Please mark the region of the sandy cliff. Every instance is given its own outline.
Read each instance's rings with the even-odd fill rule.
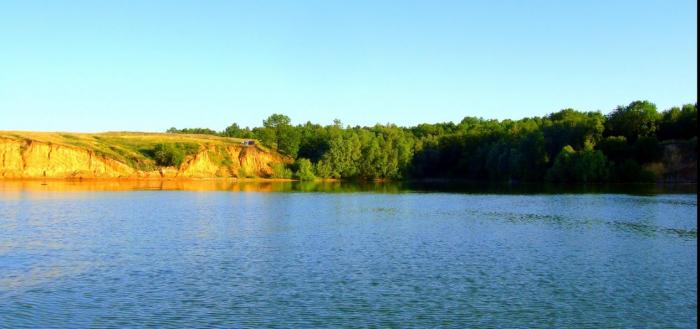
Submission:
[[[273,164],[288,161],[278,154],[255,146],[242,146],[239,141],[220,138],[206,138],[182,136],[172,136],[164,134],[149,134],[147,139],[137,139],[134,134],[126,135],[132,147],[135,141],[143,143],[137,145],[147,150],[155,142],[153,136],[160,137],[167,142],[186,142],[192,144],[195,150],[192,154],[188,154],[179,166],[160,167],[147,157],[137,153],[129,154],[118,142],[126,137],[109,135],[111,144],[102,141],[99,147],[118,151],[126,155],[121,160],[119,156],[111,156],[88,143],[92,135],[82,134],[76,137],[84,147],[62,143],[65,139],[58,139],[50,133],[14,134],[10,135],[0,133],[0,179],[27,178],[203,178],[226,177],[271,177]],[[100,140],[100,134],[94,134],[95,140]]]

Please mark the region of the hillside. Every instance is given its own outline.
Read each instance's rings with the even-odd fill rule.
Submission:
[[[123,132],[88,133],[0,131],[0,178],[156,178],[207,178],[224,177],[235,178],[270,177],[273,171],[272,166],[290,161],[279,154],[259,145],[241,145],[242,139],[202,135]]]

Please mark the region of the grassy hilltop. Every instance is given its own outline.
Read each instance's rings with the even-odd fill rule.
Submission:
[[[33,177],[35,174],[6,174],[13,172],[7,163],[14,152],[15,160],[22,162],[22,167],[29,165],[44,167],[40,172],[45,172],[47,168],[65,167],[62,172],[79,172],[92,169],[94,165],[81,163],[89,160],[81,160],[86,153],[90,162],[93,157],[122,164],[131,169],[135,175],[171,168],[176,171],[173,175],[177,176],[214,177],[272,177],[272,167],[285,161],[283,157],[258,143],[249,146],[241,144],[245,139],[203,135],[131,132],[80,133],[9,131],[0,131],[0,143],[4,143],[6,151],[2,155],[3,164],[0,168],[0,177]],[[56,148],[62,152],[63,159],[56,158]],[[198,166],[196,175],[190,173]],[[7,150],[17,150],[8,153]],[[67,168],[72,165],[77,168]],[[42,161],[35,160],[43,157]],[[185,174],[188,169],[190,174]]]

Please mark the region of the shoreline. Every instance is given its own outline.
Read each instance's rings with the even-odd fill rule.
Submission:
[[[255,178],[241,179],[219,178],[175,178],[153,179],[64,179],[51,178],[42,179],[34,178],[30,179],[0,179],[0,192],[40,191],[45,192],[112,191],[160,190],[165,191],[224,191],[247,192],[369,192],[390,193],[413,192],[429,192],[479,194],[560,194],[601,193],[645,195],[688,193],[697,193],[697,183],[681,184],[676,183],[668,184],[647,183],[643,184],[601,184],[567,185],[540,183],[501,183],[453,181],[382,181],[330,180],[302,181],[289,179]]]
[[[0,177],[0,184],[4,182],[44,182],[67,183],[198,183],[224,183],[228,184],[243,183],[292,183],[315,184],[342,183],[364,185],[405,185],[415,185],[464,186],[501,187],[547,187],[562,188],[601,187],[643,187],[647,186],[666,187],[697,187],[697,182],[677,181],[635,182],[601,182],[560,184],[551,182],[508,182],[478,181],[459,179],[436,178],[395,180],[385,179],[371,179],[367,180],[357,179],[320,178],[309,181],[304,181],[294,178],[260,178],[210,177],[105,177],[71,178],[41,177],[9,178]]]
[[[136,182],[141,181],[150,181],[154,182],[165,181],[215,181],[238,182],[288,182],[299,181],[295,179],[275,178],[251,178],[219,177],[137,177],[100,177],[78,178],[67,178],[45,177],[36,177],[16,178],[0,178],[0,182],[7,181],[45,181],[68,182],[127,182],[132,181]]]
[[[526,182],[504,181],[479,181],[460,179],[437,178],[393,180],[389,179],[354,179],[320,178],[308,181],[304,181],[293,178],[246,178],[224,177],[75,177],[62,178],[50,177],[10,177],[6,178],[0,177],[0,182],[84,182],[88,183],[99,182],[215,182],[238,183],[339,183],[366,184],[429,184],[452,185],[479,185],[502,186],[526,186],[547,185],[563,187],[604,186],[697,186],[697,182],[689,181],[667,181],[645,182],[605,182],[571,183],[564,184],[549,182]]]

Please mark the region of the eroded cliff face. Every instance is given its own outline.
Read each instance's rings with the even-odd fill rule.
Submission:
[[[139,170],[125,163],[103,156],[97,155],[91,150],[68,146],[35,141],[20,141],[0,138],[0,178],[160,178],[203,178],[226,177],[269,177],[272,173],[272,164],[285,162],[279,155],[263,151],[255,147],[238,146],[216,147],[208,147],[202,146],[196,154],[188,156],[179,167],[163,167],[150,171]]]

